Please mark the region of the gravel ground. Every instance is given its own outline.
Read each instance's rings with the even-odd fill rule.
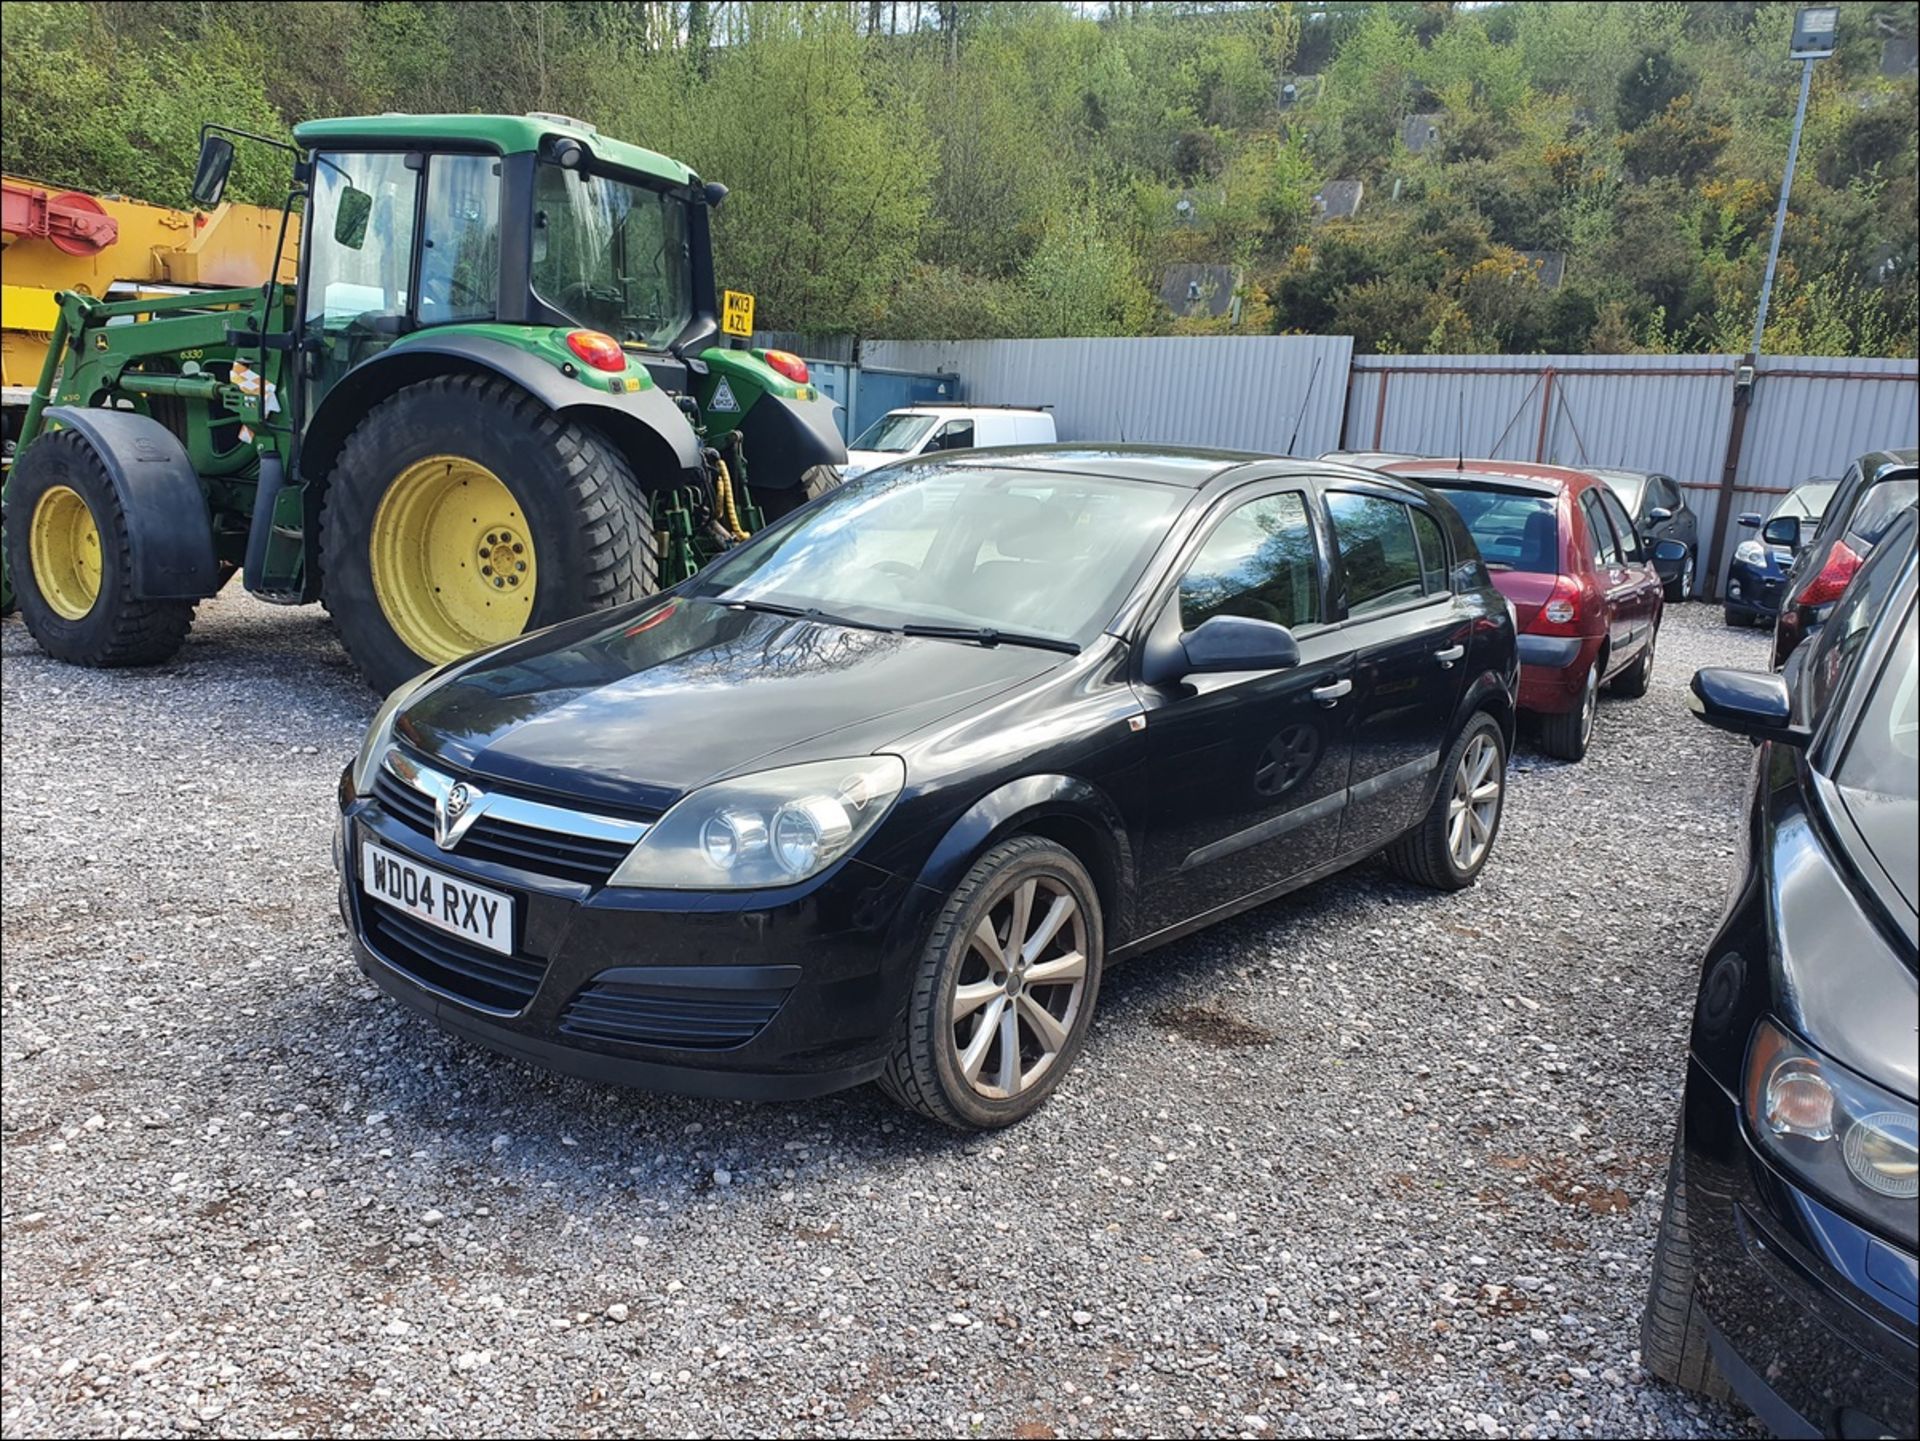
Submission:
[[[1051,1105],[1012,1134],[966,1139],[910,1120],[869,1089],[804,1104],[754,1106],[647,1096],[560,1079],[455,1043],[374,992],[353,967],[334,907],[328,851],[334,781],[372,707],[319,616],[232,597],[208,604],[183,655],[156,673],[93,674],[46,661],[14,619],[4,623],[4,1429],[7,1435],[504,1434],[1747,1435],[1753,1421],[1650,1380],[1637,1366],[1637,1330],[1676,1106],[1696,962],[1729,884],[1750,751],[1684,714],[1681,686],[1701,663],[1763,664],[1765,643],[1702,604],[1669,611],[1651,695],[1603,705],[1589,761],[1567,767],[1522,749],[1496,854],[1477,889],[1437,898],[1367,866],[1111,973],[1090,1052]]]

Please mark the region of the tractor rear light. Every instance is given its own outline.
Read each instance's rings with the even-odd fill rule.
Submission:
[[[1862,558],[1843,541],[1836,541],[1824,567],[1810,582],[1806,589],[1796,600],[1799,605],[1811,607],[1837,600],[1863,563]]]
[[[1572,577],[1563,575],[1556,578],[1553,591],[1527,628],[1529,633],[1571,635],[1580,633],[1582,592],[1579,583]]]
[[[566,342],[570,350],[585,363],[599,370],[609,372],[622,372],[627,368],[626,356],[618,341],[605,333],[587,330],[578,330],[567,333]]]
[[[771,368],[797,384],[806,384],[809,379],[808,367],[803,359],[791,352],[770,349],[763,352],[764,361]]]

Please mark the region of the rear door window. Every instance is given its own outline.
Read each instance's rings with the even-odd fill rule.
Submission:
[[[1335,492],[1328,495],[1328,505],[1345,575],[1348,615],[1357,616],[1388,609],[1421,598],[1425,592],[1421,559],[1408,506],[1401,502],[1361,493]]]
[[[1432,515],[1420,508],[1414,506],[1411,510],[1421,560],[1424,588],[1429,596],[1447,591],[1448,559],[1447,548],[1439,525]]]
[[[1593,563],[1602,568],[1621,566],[1624,561],[1609,520],[1595,492],[1589,489],[1581,494],[1580,502],[1588,533],[1588,542]]]
[[[1635,525],[1625,509],[1611,492],[1603,490],[1594,493],[1598,495],[1612,523],[1620,549],[1626,560],[1630,562],[1641,562],[1645,557]]]

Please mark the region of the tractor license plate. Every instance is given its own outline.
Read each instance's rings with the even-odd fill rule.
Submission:
[[[453,935],[503,954],[513,953],[512,898],[506,894],[469,884],[369,842],[363,842],[361,884],[367,894]]]

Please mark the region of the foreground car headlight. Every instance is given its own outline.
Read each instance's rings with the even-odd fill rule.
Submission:
[[[1759,540],[1745,540],[1737,546],[1734,553],[1734,559],[1739,562],[1758,567],[1765,565],[1767,559],[1764,545]]]
[[[610,879],[609,885],[679,889],[740,889],[782,886],[810,878],[848,853],[873,829],[905,784],[905,764],[895,756],[882,755],[793,766],[727,779],[699,789],[678,801],[632,850]]]
[[[1920,1188],[1920,1109],[1827,1058],[1764,1019],[1756,1029],[1747,1054],[1744,1100],[1748,1123],[1762,1150],[1796,1178],[1825,1197],[1860,1214],[1913,1248],[1920,1225],[1914,1202]]]
[[[438,678],[448,667],[441,666],[430,669],[396,687],[381,704],[368,728],[360,752],[351,770],[351,784],[354,794],[363,796],[369,794],[379,764],[391,744],[393,727],[399,710],[429,682]]]

